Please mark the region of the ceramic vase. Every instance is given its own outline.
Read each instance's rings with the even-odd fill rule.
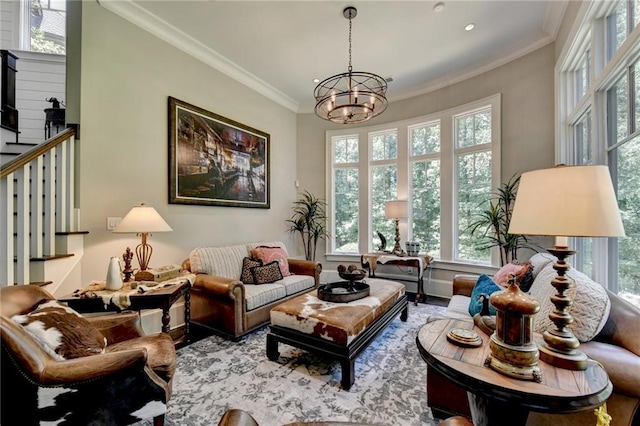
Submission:
[[[122,288],[123,284],[121,273],[120,264],[118,257],[111,257],[108,268],[106,280],[106,290],[118,290]]]

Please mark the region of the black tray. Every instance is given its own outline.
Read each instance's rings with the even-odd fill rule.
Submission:
[[[370,295],[370,289],[369,285],[363,282],[347,281],[340,281],[342,282],[329,283],[318,287],[318,298],[325,301],[340,303],[346,303],[366,297]]]

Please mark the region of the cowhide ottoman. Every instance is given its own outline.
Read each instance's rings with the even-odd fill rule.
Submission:
[[[275,361],[279,358],[278,346],[279,342],[340,360],[342,372],[341,382],[343,389],[348,390],[355,381],[354,368],[355,360],[360,354],[387,325],[401,312],[401,321],[407,321],[408,311],[404,284],[392,281],[372,278],[365,280],[370,286],[370,296],[347,303],[336,303],[320,300],[315,292],[304,294],[278,305],[270,311],[271,326],[267,337],[266,348],[268,359]]]

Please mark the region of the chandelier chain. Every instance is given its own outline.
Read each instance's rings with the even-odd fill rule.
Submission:
[[[351,72],[352,70],[352,19],[350,14],[349,17],[349,62],[348,71]]]

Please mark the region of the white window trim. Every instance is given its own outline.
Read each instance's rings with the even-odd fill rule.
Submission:
[[[501,182],[501,93],[438,112],[418,117],[380,125],[329,131],[325,132],[326,166],[326,195],[329,229],[334,230],[335,224],[333,220],[334,200],[332,137],[358,136],[359,144],[359,253],[371,251],[370,193],[370,164],[371,154],[370,135],[396,129],[398,144],[398,199],[407,199],[411,186],[409,180],[409,149],[408,145],[410,128],[418,125],[440,121],[441,143],[440,149],[441,175],[440,185],[441,203],[441,261],[453,264],[477,264],[469,261],[454,261],[454,239],[456,231],[454,225],[455,206],[454,202],[455,156],[453,144],[454,130],[454,117],[463,114],[491,107],[492,131],[492,188],[498,187]],[[326,243],[326,255],[328,260],[337,261],[353,258],[355,253],[337,253],[333,251],[333,238],[327,238]],[[402,241],[409,241],[411,229],[407,221],[400,221],[400,233]],[[499,264],[499,254],[497,248],[492,251],[492,264]]]

